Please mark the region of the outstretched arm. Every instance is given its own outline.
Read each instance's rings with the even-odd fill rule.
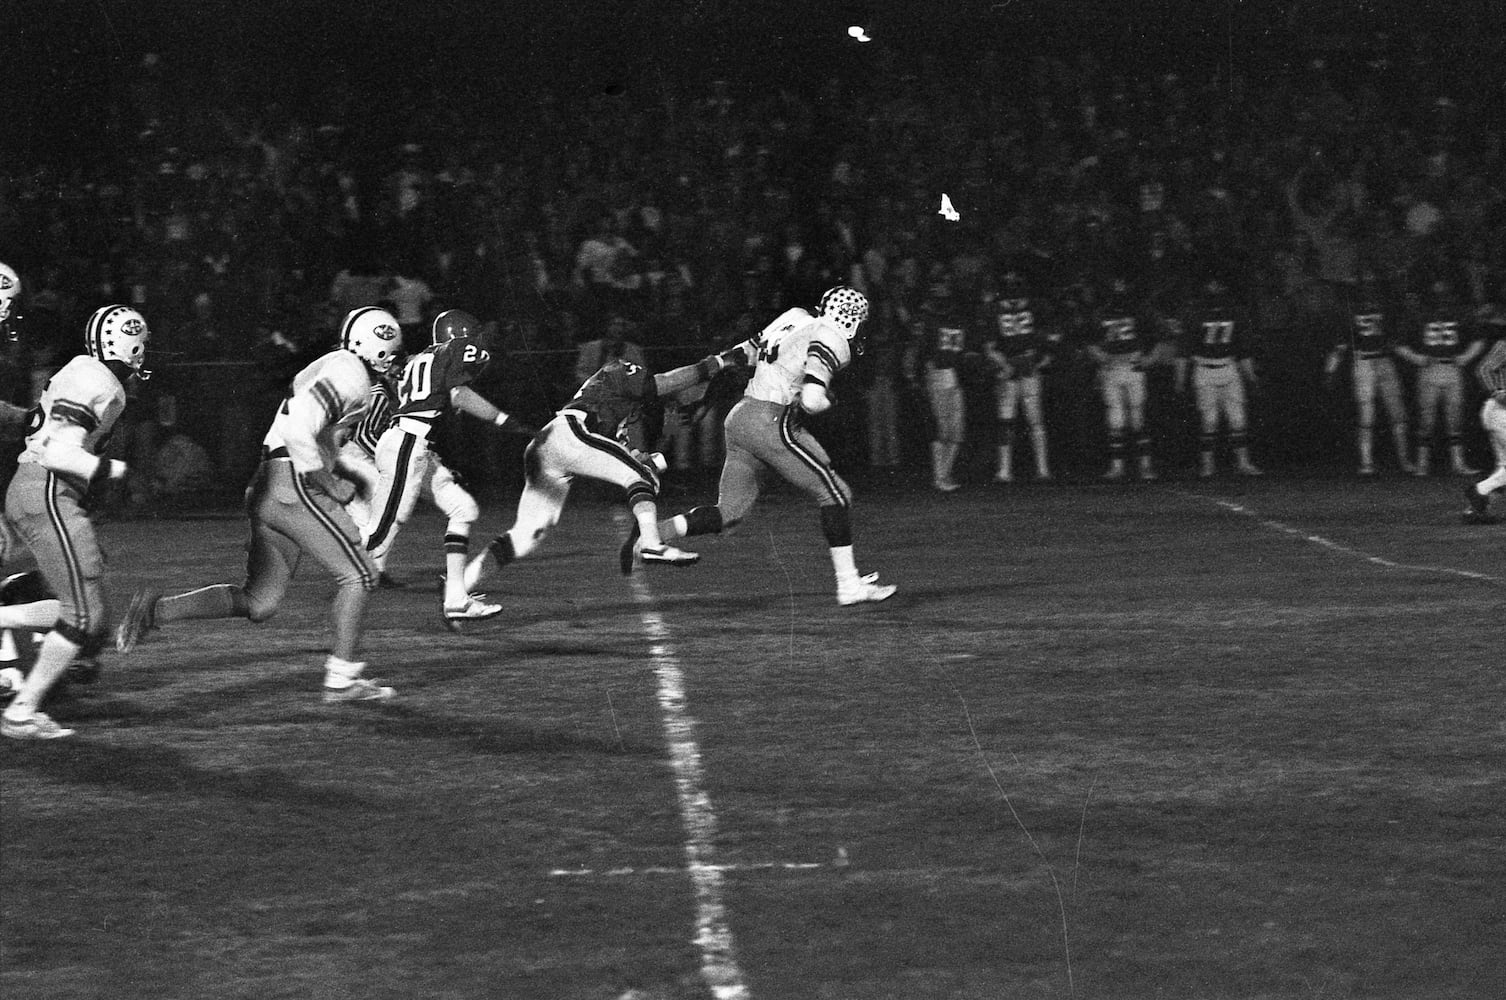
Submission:
[[[725,368],[737,365],[750,365],[757,357],[756,341],[750,339],[722,353],[709,355],[694,364],[681,367],[654,375],[655,392],[660,396],[674,395],[692,386],[709,380]]]
[[[451,390],[451,402],[460,411],[507,430],[533,434],[534,429],[525,424],[516,417],[502,411],[468,386],[458,386]]]

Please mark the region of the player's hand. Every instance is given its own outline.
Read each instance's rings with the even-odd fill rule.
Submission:
[[[356,489],[354,484],[337,476],[330,472],[322,469],[300,474],[300,478],[306,489],[323,494],[341,505],[348,503],[355,497]]]
[[[508,415],[505,420],[497,425],[502,432],[523,435],[531,437],[538,433],[538,429],[512,415]]]

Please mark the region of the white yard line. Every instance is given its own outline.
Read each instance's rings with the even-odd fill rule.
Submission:
[[[1318,546],[1343,554],[1358,558],[1375,565],[1398,570],[1434,573],[1499,584],[1506,584],[1506,578],[1447,566],[1398,563],[1334,541],[1324,537],[1267,517],[1252,509],[1232,501],[1189,490],[1175,490],[1175,492],[1209,501],[1230,511],[1252,519],[1266,528],[1289,535]]]
[[[657,698],[660,706],[685,834],[686,869],[691,877],[696,903],[695,944],[700,953],[702,975],[717,1000],[747,1000],[751,997],[738,962],[723,897],[723,873],[731,867],[715,863],[716,816],[704,787],[704,774],[699,747],[695,740],[696,721],[687,711],[683,671],[670,641],[669,629],[654,605],[653,596],[645,580],[646,573],[641,568],[629,579],[644,630],[651,643],[651,654],[658,683]]]
[[[637,867],[626,866],[611,868],[552,869],[548,874],[553,877],[613,877],[659,875],[680,875],[685,873],[684,867],[648,866]],[[763,862],[755,863],[706,865],[702,867],[722,872],[742,872],[783,870],[800,871],[819,869],[827,867],[821,863],[801,862]]]

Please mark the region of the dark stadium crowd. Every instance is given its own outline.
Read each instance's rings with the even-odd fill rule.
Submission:
[[[442,89],[408,89],[378,108],[338,82],[301,104],[206,103],[176,81],[169,61],[148,55],[101,115],[106,156],[35,164],[0,181],[0,248],[25,281],[18,341],[6,347],[6,394],[21,403],[74,351],[82,319],[103,302],[127,302],[149,317],[153,368],[202,373],[256,364],[252,376],[272,383],[330,340],[337,320],[350,308],[382,300],[417,337],[437,310],[459,306],[496,325],[500,342],[529,375],[495,389],[522,393],[536,420],[574,391],[576,354],[613,324],[665,366],[732,342],[841,281],[863,290],[873,303],[866,355],[854,366],[844,458],[877,466],[923,461],[925,404],[876,407],[890,428],[865,426],[860,388],[905,386],[904,347],[927,289],[943,278],[965,299],[987,298],[1003,268],[1023,271],[1069,351],[1077,324],[1113,279],[1128,280],[1152,312],[1173,316],[1211,273],[1230,282],[1251,310],[1259,335],[1256,359],[1278,381],[1257,404],[1266,438],[1302,431],[1293,414],[1339,335],[1342,295],[1370,273],[1401,299],[1443,280],[1468,307],[1482,338],[1500,337],[1506,320],[1506,141],[1497,63],[1466,73],[1445,69],[1432,37],[1353,39],[1342,50],[1291,54],[1246,69],[1217,58],[1168,67],[1084,53],[902,62],[882,52],[808,90],[734,81],[650,91],[608,86],[562,99],[544,91],[473,103]],[[213,455],[256,446],[179,412],[172,418]],[[216,401],[197,389],[173,401],[205,417]],[[1095,403],[1064,437],[1088,441]],[[940,213],[943,193],[959,214],[955,222]],[[1075,405],[1055,399],[1054,419]]]

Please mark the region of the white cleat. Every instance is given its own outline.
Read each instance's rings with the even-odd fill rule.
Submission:
[[[644,564],[657,564],[681,566],[685,566],[693,564],[701,558],[699,553],[683,550],[667,544],[656,547],[643,546],[638,549],[638,556]]]
[[[877,582],[877,574],[867,574],[851,587],[839,587],[837,594],[838,605],[847,606],[862,603],[872,603],[881,602],[893,596],[897,590],[897,586],[892,584],[881,584]]]
[[[474,594],[468,596],[464,605],[458,608],[445,607],[444,612],[446,624],[452,631],[457,631],[467,623],[486,620],[495,617],[503,611],[502,605],[487,603]]]
[[[396,694],[393,687],[381,685],[378,681],[357,677],[350,685],[340,688],[325,686],[323,690],[323,702],[328,703],[336,703],[389,700]]]

